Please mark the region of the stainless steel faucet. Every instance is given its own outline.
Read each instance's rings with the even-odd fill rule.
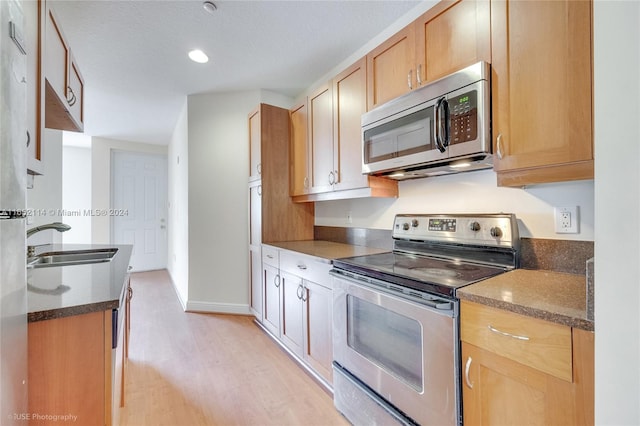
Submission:
[[[37,226],[27,230],[26,234],[27,238],[36,233],[45,230],[50,229],[54,229],[60,232],[64,232],[70,230],[72,226],[59,222],[53,222],[53,223],[42,225]]]
[[[59,232],[64,232],[70,230],[72,226],[59,222],[53,222],[53,223],[42,225],[37,226],[27,230],[26,235],[27,238],[34,234],[44,230],[53,229],[57,230]],[[27,257],[31,257],[35,255],[35,246],[27,246]]]

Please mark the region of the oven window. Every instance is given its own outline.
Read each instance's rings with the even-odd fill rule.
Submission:
[[[419,322],[384,308],[378,305],[364,301],[351,295],[347,295],[347,343],[349,347],[386,371],[404,382],[420,393],[423,387],[422,348],[422,328]]]

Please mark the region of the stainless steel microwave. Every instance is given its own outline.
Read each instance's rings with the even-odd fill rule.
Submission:
[[[362,170],[364,174],[380,175],[399,180],[462,172],[493,167],[490,120],[490,65],[485,62],[479,62],[388,102],[362,115]]]

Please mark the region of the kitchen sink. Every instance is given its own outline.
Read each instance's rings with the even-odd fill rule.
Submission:
[[[51,252],[43,253],[28,259],[27,266],[35,268],[59,266],[81,265],[86,264],[109,262],[113,259],[118,249],[116,248],[108,248],[106,249],[78,250],[59,252]]]

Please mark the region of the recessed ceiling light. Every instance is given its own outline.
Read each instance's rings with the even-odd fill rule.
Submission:
[[[211,14],[212,14],[217,10],[217,6],[212,2],[207,0],[203,2],[203,7],[205,11]]]
[[[202,51],[198,49],[194,49],[189,52],[188,55],[191,60],[198,63],[207,63],[209,59],[207,55]]]

